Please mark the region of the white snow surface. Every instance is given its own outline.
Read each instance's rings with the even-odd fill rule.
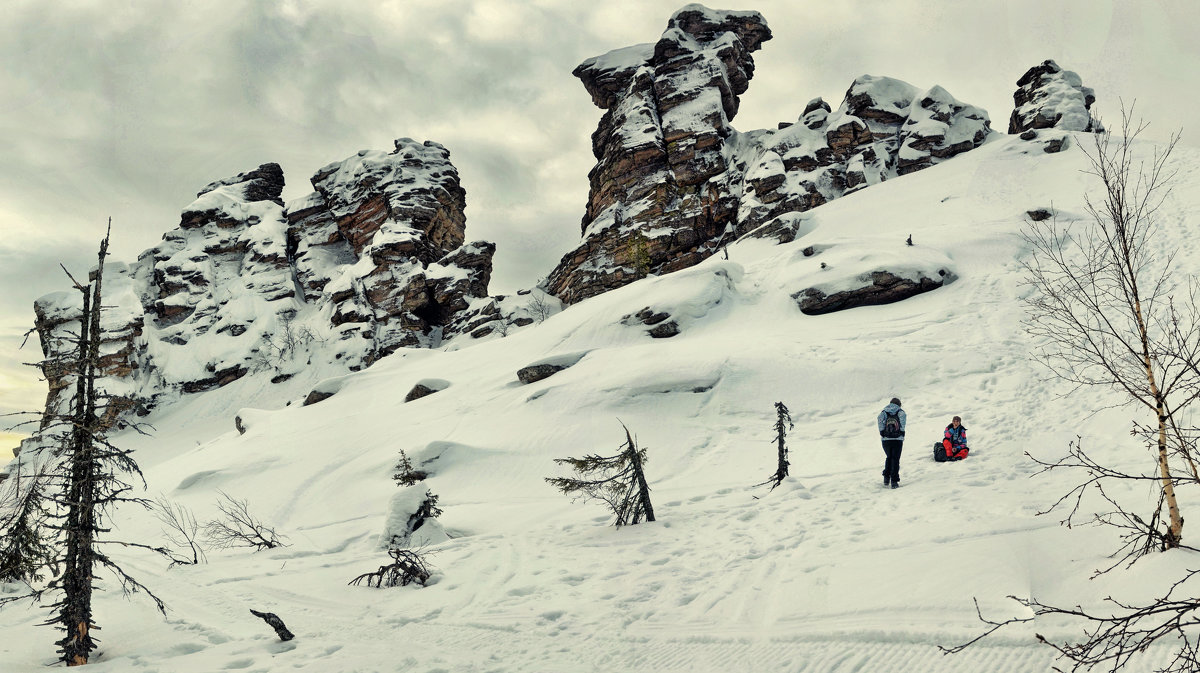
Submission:
[[[287,537],[291,546],[268,551],[210,550],[208,564],[169,568],[161,558],[136,551],[108,550],[170,605],[164,620],[143,597],[125,598],[108,578],[93,605],[102,641],[89,669],[98,673],[257,671],[367,672],[954,671],[1048,671],[1054,652],[1033,638],[1075,636],[1080,625],[1052,620],[1011,628],[954,657],[938,651],[981,633],[973,598],[989,618],[1024,615],[1009,595],[1095,608],[1106,594],[1133,600],[1157,594],[1199,560],[1189,551],[1158,555],[1090,581],[1118,544],[1110,530],[1059,526],[1057,515],[1036,516],[1080,479],[1060,472],[1041,476],[1024,452],[1054,459],[1078,433],[1096,457],[1136,470],[1151,460],[1127,431],[1136,410],[1110,406],[1119,397],[1100,391],[1064,394],[1028,356],[1033,345],[1023,328],[1021,259],[1029,253],[1019,234],[1026,210],[1053,207],[1061,221],[1082,216],[1083,194],[1097,187],[1081,170],[1083,136],[1067,151],[1050,155],[1014,137],[997,138],[946,163],[884,183],[805,213],[799,239],[787,245],[749,238],[697,266],[588,299],[511,336],[440,350],[402,350],[365,370],[316,387],[335,395],[309,407],[299,404],[306,391],[270,385],[265,371],[155,412],[153,436],[119,435],[115,443],[135,449],[150,488],[209,519],[219,490],[249,501],[251,510]],[[553,458],[615,453],[624,439],[622,422],[648,450],[647,474],[658,521],[617,529],[600,503],[570,503],[543,479],[567,474]],[[790,295],[880,268],[900,273],[946,268],[956,278],[944,287],[902,302],[818,316],[803,316]],[[430,585],[388,589],[347,586],[348,581],[389,561],[379,545],[427,488],[445,512],[423,538],[435,573]],[[1160,246],[1194,274],[1200,266],[1200,241],[1184,228],[1200,214],[1200,152],[1176,148],[1177,183],[1162,211]],[[0,610],[0,671],[37,671],[53,661],[57,631],[40,625],[48,612],[23,602]],[[899,490],[881,489],[876,415],[893,395],[901,398],[909,420]],[[772,430],[777,400],[791,408],[791,475],[779,489],[752,488],[776,469]],[[962,415],[974,450],[962,463],[936,464],[928,449],[954,414]],[[161,527],[149,514],[130,506],[114,514],[115,536],[157,543]],[[654,340],[632,315],[646,307],[672,315],[682,333]],[[401,448],[429,478],[403,491],[390,479]],[[535,362],[574,363],[545,380],[522,386],[515,371]],[[250,609],[279,614],[297,638],[284,644]],[[435,394],[403,403],[415,382],[445,383]],[[1134,507],[1151,507],[1148,490],[1115,490]],[[1153,649],[1132,670],[1149,670],[1169,653]],[[1185,517],[1200,503],[1186,490],[1181,505]]]
[[[613,50],[602,55],[586,59],[580,64],[580,68],[589,70],[606,71],[621,71],[629,69],[634,69],[646,63],[653,57],[654,43],[644,43]]]

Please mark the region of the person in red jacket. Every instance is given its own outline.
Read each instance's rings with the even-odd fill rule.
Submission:
[[[946,427],[942,444],[946,452],[947,460],[960,460],[967,457],[970,448],[967,445],[966,428],[961,423],[961,418],[958,416],[954,416],[951,423]]]

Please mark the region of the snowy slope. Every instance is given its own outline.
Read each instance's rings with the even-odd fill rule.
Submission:
[[[263,552],[210,550],[208,565],[167,569],[159,558],[126,553],[126,566],[170,604],[164,621],[146,601],[108,590],[95,601],[102,645],[91,670],[116,672],[289,671],[1028,671],[1048,669],[1053,652],[1032,637],[1071,634],[1072,624],[1050,623],[1011,629],[954,658],[937,651],[978,634],[973,597],[990,617],[1021,615],[1008,595],[1092,606],[1104,595],[1141,596],[1157,592],[1194,559],[1183,552],[1144,560],[1129,570],[1088,581],[1116,545],[1110,531],[1059,527],[1057,515],[1035,516],[1074,484],[1069,475],[1030,476],[1037,470],[1022,452],[1053,457],[1078,433],[1097,456],[1137,467],[1148,460],[1127,431],[1133,410],[1105,408],[1114,399],[1095,392],[1068,397],[1029,360],[1030,342],[1021,328],[1021,225],[1026,210],[1052,207],[1063,219],[1082,215],[1082,194],[1093,187],[1077,147],[1052,155],[1013,137],[1001,137],[951,161],[805,212],[805,234],[789,245],[749,239],[691,269],[643,281],[574,305],[534,328],[468,347],[401,351],[365,371],[322,385],[335,396],[302,408],[303,389],[282,401],[252,375],[153,416],[154,437],[124,436],[119,443],[137,449],[153,494],[162,493],[209,518],[218,490],[249,500],[252,510],[290,538],[291,547]],[[390,478],[400,448],[431,476],[413,488],[438,494],[448,540],[429,546],[437,573],[428,588],[369,589],[345,584],[386,562],[384,533],[398,488]],[[658,521],[615,530],[599,504],[572,504],[542,480],[563,473],[552,458],[616,451],[623,439],[619,418],[649,451],[647,470]],[[789,295],[808,287],[836,288],[858,274],[883,268],[899,273],[945,269],[953,280],[937,290],[894,304],[805,317]],[[1200,242],[1185,233],[1200,204],[1200,152],[1176,149],[1177,187],[1164,209],[1162,248],[1177,249],[1184,268],[1200,271]],[[33,671],[53,660],[54,631],[36,625],[47,613],[23,604],[0,611],[0,671]],[[899,490],[882,490],[875,416],[893,394],[903,399],[909,422]],[[773,405],[780,400],[792,410],[792,477],[774,492],[750,488],[774,472]],[[934,464],[928,449],[954,414],[962,415],[975,451],[964,463]],[[653,340],[631,315],[646,307],[670,313],[682,330],[673,338]],[[158,536],[158,523],[130,509],[119,514],[120,535],[144,539]],[[539,383],[520,384],[516,370],[546,360],[577,363]],[[283,644],[249,609],[277,612],[298,637]],[[449,385],[431,396],[403,403],[413,384],[432,379]],[[1200,503],[1184,492],[1183,515]]]

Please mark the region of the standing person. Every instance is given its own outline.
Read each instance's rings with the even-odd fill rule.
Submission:
[[[967,445],[966,428],[961,423],[961,418],[958,416],[954,416],[950,424],[946,427],[942,444],[945,451],[947,461],[960,460],[967,457],[970,448]]]
[[[905,433],[906,415],[902,408],[900,399],[894,397],[886,407],[882,410],[877,419],[878,428],[886,458],[883,473],[884,485],[894,489],[899,487],[899,466]]]

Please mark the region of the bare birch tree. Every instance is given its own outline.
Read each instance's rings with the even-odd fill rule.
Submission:
[[[1150,421],[1136,425],[1153,450],[1155,479],[1162,496],[1165,530],[1152,531],[1165,550],[1181,545],[1183,521],[1174,489],[1181,478],[1199,482],[1182,415],[1200,391],[1196,362],[1200,344],[1194,293],[1181,291],[1173,273],[1174,255],[1155,246],[1160,208],[1170,192],[1174,174],[1167,162],[1179,138],[1177,133],[1146,162],[1136,157],[1135,142],[1147,125],[1132,120],[1132,109],[1122,111],[1122,137],[1115,140],[1109,132],[1094,135],[1094,147],[1084,150],[1090,167],[1085,171],[1099,179],[1103,187],[1101,199],[1086,198],[1087,221],[1060,223],[1057,218],[1030,223],[1024,235],[1034,254],[1024,263],[1033,292],[1028,299],[1027,330],[1045,344],[1034,356],[1058,378],[1079,388],[1099,388],[1119,391],[1128,404],[1144,410]],[[1073,453],[1060,466],[1085,462]],[[1143,478],[1147,475],[1124,475],[1129,478]]]
[[[1116,527],[1121,533],[1120,560],[1095,574],[1107,573],[1127,558],[1130,564],[1148,553],[1188,547],[1182,544],[1183,520],[1176,497],[1176,485],[1200,483],[1195,462],[1196,429],[1189,426],[1185,413],[1200,394],[1200,336],[1195,278],[1179,284],[1172,276],[1174,253],[1155,243],[1159,210],[1169,194],[1174,174],[1167,161],[1180,137],[1176,133],[1145,162],[1136,158],[1134,142],[1147,125],[1132,121],[1132,110],[1122,110],[1122,137],[1116,140],[1107,132],[1096,135],[1094,148],[1085,150],[1091,173],[1103,183],[1103,199],[1086,201],[1089,221],[1078,227],[1032,222],[1027,238],[1035,252],[1026,266],[1035,292],[1030,299],[1029,329],[1047,344],[1037,357],[1059,378],[1076,386],[1114,389],[1152,420],[1134,424],[1133,434],[1142,437],[1152,451],[1153,468],[1134,475],[1100,462],[1083,450],[1079,439],[1071,443],[1067,456],[1054,462],[1038,461],[1044,471],[1071,467],[1085,474],[1085,480],[1051,506],[1068,508],[1067,523],[1079,512],[1084,492],[1093,486],[1112,509],[1096,514],[1094,521]],[[1008,596],[1024,608],[1026,616],[997,621],[978,616],[989,628],[971,641],[942,651],[955,654],[1006,626],[1059,616],[1081,624],[1083,634],[1056,641],[1037,634],[1037,640],[1055,649],[1074,673],[1100,666],[1114,673],[1132,666],[1150,647],[1169,643],[1176,651],[1157,673],[1191,673],[1200,669],[1200,600],[1194,599],[1197,570],[1188,570],[1156,598],[1128,602],[1108,596],[1100,607],[1055,606],[1031,597]],[[1146,518],[1125,510],[1102,486],[1109,480],[1155,483],[1156,508]]]

